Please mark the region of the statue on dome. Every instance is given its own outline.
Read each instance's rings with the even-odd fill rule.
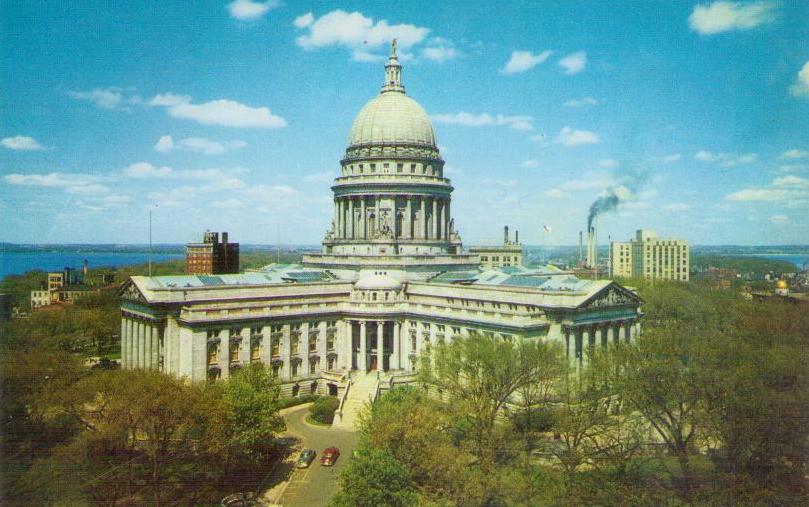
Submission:
[[[380,215],[378,231],[379,233],[378,237],[382,239],[392,239],[393,236],[392,231],[390,216],[387,210],[383,210]]]

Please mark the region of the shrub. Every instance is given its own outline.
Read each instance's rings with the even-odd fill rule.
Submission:
[[[322,397],[317,399],[310,408],[311,417],[316,421],[325,424],[331,424],[333,421],[335,412],[339,406],[339,400],[334,397]]]
[[[313,394],[309,394],[296,397],[283,398],[279,400],[278,404],[280,409],[287,408],[311,402],[317,400],[320,396]]]

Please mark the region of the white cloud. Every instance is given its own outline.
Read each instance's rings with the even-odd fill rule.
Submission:
[[[507,126],[514,130],[526,131],[533,129],[533,117],[525,115],[519,115],[509,116],[500,114],[494,115],[488,113],[474,114],[461,111],[453,114],[443,114],[433,115],[432,117],[435,122],[470,127],[499,126]]]
[[[297,28],[302,29],[307,27],[311,25],[314,21],[314,16],[312,12],[309,12],[300,16],[299,16],[293,21],[293,25]]]
[[[236,0],[227,5],[227,7],[231,17],[240,20],[250,20],[259,18],[280,4],[277,0],[271,0],[263,2],[257,2],[250,0]]]
[[[166,107],[169,115],[176,118],[192,120],[205,125],[213,125],[237,128],[281,128],[287,125],[286,121],[281,117],[273,114],[268,107],[259,107],[255,108],[238,102],[226,99],[215,100],[200,104],[193,104],[190,97],[168,93],[155,96],[150,100],[149,105]]]
[[[809,179],[790,175],[787,176],[779,177],[773,180],[773,185],[777,187],[800,188],[809,188]]]
[[[611,159],[603,159],[598,162],[599,167],[606,168],[616,168],[619,166],[619,162],[617,160]]]
[[[221,209],[235,209],[244,208],[245,206],[244,202],[236,198],[231,198],[225,200],[219,201],[215,201],[212,205],[213,207]]]
[[[191,137],[180,140],[175,143],[173,139],[170,135],[165,135],[160,138],[153,148],[160,152],[169,152],[176,149],[200,153],[207,155],[217,155],[243,148],[248,144],[240,140],[235,140],[223,142],[213,141],[205,138],[197,137]]]
[[[144,162],[140,162],[131,165],[124,169],[124,175],[131,178],[144,179],[161,178],[170,176],[174,171],[169,167],[156,167],[151,164]]]
[[[809,157],[809,151],[802,150],[798,149],[791,149],[784,152],[779,158],[784,159],[798,159],[802,158]]]
[[[535,54],[530,51],[513,51],[509,60],[501,71],[501,73],[508,75],[525,72],[546,61],[551,55],[553,51],[547,50],[543,51],[543,52]]]
[[[789,220],[787,216],[783,215],[773,215],[769,217],[770,221],[777,224],[781,224],[789,222]]]
[[[75,99],[89,101],[98,108],[107,109],[116,109],[125,105],[134,105],[142,102],[141,98],[137,96],[126,97],[123,92],[123,89],[116,87],[108,88],[96,88],[92,90],[82,92],[72,91],[68,91],[68,95]]]
[[[809,164],[785,164],[780,166],[778,170],[781,172],[798,172],[805,171],[809,170]]]
[[[781,201],[787,197],[787,192],[782,189],[746,189],[726,195],[725,199],[733,201]]]
[[[105,193],[109,192],[109,188],[103,185],[95,183],[89,184],[68,186],[64,189],[67,193],[76,194],[94,194]]]
[[[162,152],[168,152],[172,151],[175,147],[172,136],[168,135],[163,135],[153,147],[155,151]]]
[[[797,76],[796,82],[790,87],[790,93],[795,96],[805,96],[809,97],[809,61],[807,61],[799,72]]]
[[[405,50],[423,41],[429,33],[430,29],[410,24],[401,24],[391,25],[385,20],[375,21],[359,12],[348,12],[337,9],[317,18],[309,12],[295,19],[293,23],[295,27],[307,32],[296,38],[296,44],[307,50],[331,46],[340,46],[353,50],[373,49],[388,44],[395,38],[399,46]]]
[[[694,156],[695,160],[708,163],[716,163],[721,167],[733,167],[738,165],[749,164],[755,162],[757,158],[756,154],[750,153],[744,154],[724,153],[726,152],[715,153],[704,150],[700,150]]]
[[[564,102],[563,105],[566,107],[582,107],[592,105],[597,105],[598,101],[592,97],[586,97],[579,99],[571,99]]]
[[[690,205],[683,203],[667,203],[669,204],[664,204],[661,208],[666,211],[679,212],[686,211],[690,209]]]
[[[552,188],[545,191],[544,194],[549,197],[554,198],[561,198],[565,196],[567,194],[561,190],[557,188]]]
[[[5,148],[18,151],[40,151],[46,148],[32,137],[18,135],[16,136],[3,138],[0,142]]]
[[[580,50],[579,52],[573,53],[559,60],[558,65],[565,69],[565,74],[575,74],[581,72],[585,68],[587,61],[587,57],[586,52]]]
[[[13,185],[53,188],[62,188],[66,193],[75,194],[99,194],[109,192],[109,188],[99,183],[100,177],[89,174],[73,174],[53,172],[48,174],[11,174],[7,175],[3,178],[6,183]]]
[[[441,63],[448,60],[453,59],[460,55],[460,52],[451,46],[441,45],[436,46],[429,46],[423,49],[421,53],[423,57],[436,62]]]
[[[775,2],[765,0],[748,3],[740,2],[716,1],[708,5],[699,4],[695,6],[689,19],[691,29],[703,35],[710,35],[735,30],[747,30],[775,20]]]
[[[534,159],[527,159],[529,160],[525,160],[521,163],[521,167],[529,169],[534,169],[539,167],[540,165],[539,161]]]
[[[554,142],[569,147],[573,147],[591,144],[596,144],[600,142],[599,135],[591,131],[575,130],[565,125],[555,139]]]

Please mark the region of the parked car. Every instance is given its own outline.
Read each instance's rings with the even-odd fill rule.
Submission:
[[[314,450],[310,449],[304,449],[300,454],[296,464],[297,468],[307,468],[311,463],[314,459],[316,454]]]
[[[322,466],[332,466],[336,461],[340,453],[338,448],[334,447],[329,447],[323,451],[320,461]]]
[[[220,505],[223,507],[250,507],[256,505],[254,493],[250,492],[244,493],[234,493],[222,499]]]

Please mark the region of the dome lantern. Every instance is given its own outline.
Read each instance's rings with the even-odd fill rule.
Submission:
[[[405,93],[404,87],[401,83],[401,65],[399,64],[396,52],[397,48],[397,42],[394,38],[391,45],[391,54],[385,66],[385,82],[380,93],[395,92]]]

